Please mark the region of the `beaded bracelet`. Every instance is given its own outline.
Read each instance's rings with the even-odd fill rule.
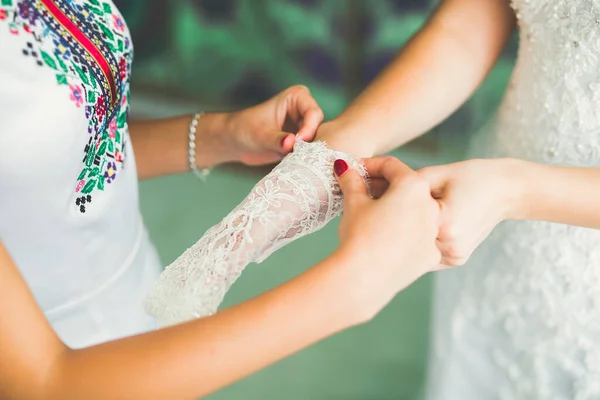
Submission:
[[[196,163],[196,130],[198,122],[204,113],[202,112],[197,112],[193,117],[191,121],[189,126],[188,141],[188,157],[189,167],[196,177],[203,182],[206,182],[206,178],[210,172],[210,168],[205,168],[201,170],[198,169]]]

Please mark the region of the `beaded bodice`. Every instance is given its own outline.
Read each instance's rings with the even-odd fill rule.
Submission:
[[[512,4],[516,13],[520,30],[520,43],[518,59],[504,102],[500,110],[498,135],[496,145],[498,151],[545,163],[590,166],[600,164],[600,0],[513,0]]]

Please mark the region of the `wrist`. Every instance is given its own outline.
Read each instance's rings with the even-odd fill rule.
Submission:
[[[375,153],[373,143],[373,136],[365,135],[365,132],[361,132],[357,125],[349,124],[340,117],[333,120],[326,122],[319,126],[317,131],[316,140],[322,141],[326,142],[329,148],[347,153],[355,157],[364,158],[372,157]]]
[[[379,279],[381,274],[370,272],[366,265],[373,261],[368,255],[361,256],[354,246],[346,246],[342,245],[328,258],[335,266],[335,279],[337,292],[335,297],[346,303],[346,319],[351,326],[363,324],[372,320],[395,293],[392,289],[388,290],[389,284]]]
[[[505,212],[504,219],[515,220],[524,220],[531,219],[534,208],[535,191],[532,185],[536,179],[534,170],[536,165],[523,160],[515,159],[501,159],[496,161],[500,162],[499,169],[503,175],[504,184],[502,189],[505,195],[506,208]]]
[[[196,137],[196,164],[197,168],[210,168],[222,163],[235,161],[231,154],[232,145],[230,142],[230,133],[232,129],[232,113],[206,113],[198,121]]]

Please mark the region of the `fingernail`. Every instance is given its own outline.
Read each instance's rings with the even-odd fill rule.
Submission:
[[[289,135],[285,135],[287,136],[284,136],[281,142],[281,147],[284,147],[285,145],[286,140]]]
[[[334,171],[336,175],[340,177],[341,176],[348,170],[348,166],[347,162],[341,159],[337,159],[334,163]]]

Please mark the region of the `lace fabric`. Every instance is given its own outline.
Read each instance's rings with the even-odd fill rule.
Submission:
[[[366,171],[361,163],[346,154],[328,149],[324,142],[309,143],[298,141],[292,153],[288,155],[266,176],[259,182],[242,202],[218,224],[209,229],[203,237],[166,268],[148,297],[146,306],[148,313],[155,317],[161,326],[171,325],[215,313],[227,292],[249,263],[260,263],[281,247],[303,236],[317,231],[342,212],[343,197],[333,173],[333,162],[337,159],[343,159],[359,171],[366,181],[367,177]]]

